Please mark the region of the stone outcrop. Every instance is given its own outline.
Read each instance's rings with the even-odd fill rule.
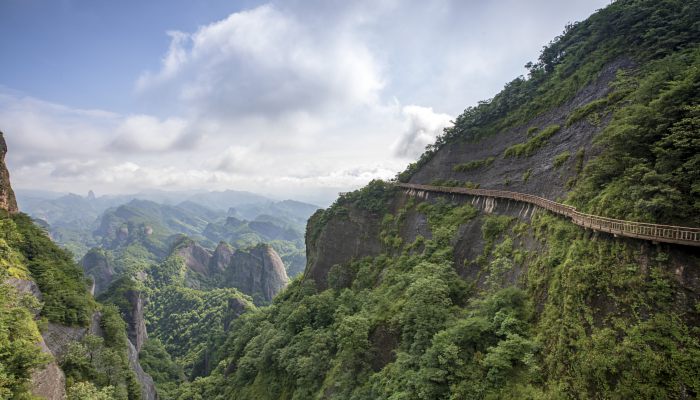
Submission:
[[[5,163],[5,156],[8,149],[2,132],[0,132],[0,208],[11,213],[15,213],[19,212],[14,192],[10,184],[10,178],[8,170]]]
[[[128,347],[128,354],[129,364],[132,370],[134,371],[141,386],[142,392],[142,400],[155,400],[158,398],[155,385],[151,376],[146,373],[142,368],[139,362],[138,353],[139,353],[133,343],[129,340]]]
[[[209,264],[212,256],[210,252],[192,240],[188,240],[186,244],[178,246],[174,253],[183,258],[187,267],[191,270],[206,276],[209,275]]]
[[[126,317],[127,321],[127,334],[130,341],[135,347],[138,353],[148,337],[147,334],[144,313],[144,309],[146,301],[146,296],[141,291],[129,290],[125,295],[131,307],[130,311]]]
[[[271,301],[276,294],[286,287],[289,281],[283,262],[273,248],[265,244],[261,244],[249,249],[235,252],[231,258],[231,262],[224,274],[225,278],[226,286],[237,288],[243,292],[252,296],[260,296],[261,299],[267,302]]]
[[[99,249],[92,249],[85,255],[81,261],[81,265],[86,275],[92,279],[94,286],[93,295],[98,295],[108,288],[109,285],[115,277],[116,273],[112,264],[106,256],[105,252]]]
[[[318,290],[324,290],[328,287],[327,276],[331,267],[337,264],[345,264],[354,259],[378,255],[382,249],[379,239],[380,223],[379,218],[363,210],[349,206],[347,215],[330,218],[320,227],[323,211],[319,211],[309,219],[306,236],[307,256],[307,267],[304,274],[304,280],[313,279]]]
[[[217,247],[209,263],[209,270],[217,272],[223,272],[231,262],[231,259],[234,253],[234,249],[228,244],[222,241]]]
[[[235,251],[229,244],[221,241],[213,253],[187,237],[175,246],[174,254],[182,258],[188,269],[196,274],[190,275],[186,283],[189,287],[200,288],[201,283],[198,277],[205,277],[209,280],[215,281],[215,287],[235,288],[264,302],[269,302],[280,291],[285,288],[289,281],[283,261],[273,248],[266,244],[261,244],[248,249]]]
[[[52,400],[61,400],[66,398],[65,383],[65,375],[57,363],[55,359],[41,369],[33,371],[31,375],[31,391],[32,395],[43,399]],[[39,344],[43,353],[47,354],[53,358],[53,354],[42,338]]]

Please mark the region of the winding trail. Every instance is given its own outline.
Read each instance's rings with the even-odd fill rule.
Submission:
[[[640,239],[651,241],[656,243],[661,242],[693,246],[700,246],[700,228],[645,223],[615,219],[577,212],[576,208],[533,195],[500,190],[478,189],[473,189],[458,187],[449,187],[402,183],[398,183],[395,185],[410,191],[444,193],[507,199],[532,204],[536,206],[567,217],[575,224],[586,228],[615,235]]]

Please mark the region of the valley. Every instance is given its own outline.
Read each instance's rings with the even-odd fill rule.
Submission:
[[[343,192],[326,208],[290,199],[273,199],[247,191],[157,191],[98,197],[11,189],[4,135],[0,138],[0,399],[151,400],[229,399],[270,400],[643,399],[692,399],[700,396],[700,27],[700,1],[616,0],[579,22],[571,23],[544,47],[536,60],[492,97],[467,108],[449,123],[419,157],[390,179],[367,179],[360,189]]]

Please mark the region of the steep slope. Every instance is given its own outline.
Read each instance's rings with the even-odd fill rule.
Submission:
[[[15,195],[10,183],[9,172],[5,164],[5,158],[7,151],[7,146],[2,132],[0,132],[0,209],[8,211],[10,213],[14,213],[18,212],[17,201],[16,203]]]
[[[142,372],[128,341],[124,322],[116,309],[95,302],[88,290],[85,278],[69,253],[57,247],[42,228],[34,224],[28,216],[18,213],[12,195],[8,172],[1,163],[0,170],[5,201],[0,208],[0,325],[0,398],[27,398],[31,395],[49,399],[64,399],[66,395],[85,398],[84,394],[102,395],[117,399],[155,399],[155,392],[150,377]],[[3,156],[6,148],[1,136]]]
[[[245,315],[234,323],[218,367],[209,377],[181,387],[181,397],[276,399],[631,398],[696,398],[700,393],[700,257],[697,248],[647,242],[588,231],[558,217],[516,202],[402,191],[389,183],[376,181],[359,191],[341,196],[332,207],[313,216],[307,227],[307,267],[302,280],[297,280],[266,309]],[[654,222],[698,225],[698,105],[700,101],[700,1],[618,0],[580,24],[574,24],[544,49],[538,62],[530,65],[530,77],[516,79],[491,100],[466,110],[421,158],[398,177],[401,181],[517,190],[568,202],[583,210],[608,216]]]
[[[236,252],[232,255],[230,263],[224,272],[224,286],[234,287],[255,298],[259,296],[265,302],[270,302],[280,291],[286,287],[289,281],[282,260],[272,247],[268,245],[259,245],[252,248]]]

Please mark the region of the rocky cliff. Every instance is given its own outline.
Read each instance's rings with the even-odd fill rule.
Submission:
[[[2,317],[4,329],[10,331],[1,340],[3,370],[17,374],[9,380],[0,379],[0,397],[25,398],[27,385],[33,396],[51,400],[64,400],[70,393],[70,386],[77,379],[99,387],[107,386],[92,375],[80,377],[83,371],[75,368],[76,357],[85,363],[82,367],[96,372],[108,369],[114,373],[109,382],[134,396],[138,393],[139,383],[144,399],[155,400],[155,388],[150,377],[141,370],[137,357],[130,356],[122,320],[116,311],[107,313],[102,305],[97,304],[87,289],[84,276],[69,254],[56,246],[45,233],[27,216],[19,213],[4,161],[7,147],[0,132],[0,207],[14,216],[4,216],[0,222],[3,237],[0,258],[0,308],[16,315],[9,319]],[[94,256],[90,263],[96,273],[94,281],[101,286],[109,282],[112,273],[106,259]],[[141,325],[143,325],[143,303],[135,301],[134,314],[141,313]],[[90,351],[99,356],[89,357],[81,352],[90,341]],[[16,379],[28,379],[28,383],[13,387],[11,382]],[[106,364],[105,360],[100,356],[109,353],[117,356]],[[144,341],[137,328],[134,336],[138,345]],[[40,353],[34,355],[26,348],[19,346],[21,342]],[[138,383],[131,378],[129,368],[135,372]],[[34,363],[28,374],[21,369]],[[46,360],[33,360],[41,354],[46,355]],[[6,355],[8,342],[15,346]],[[20,329],[15,325],[25,317]],[[108,313],[108,322],[104,317]]]
[[[5,163],[5,157],[8,149],[4,138],[4,134],[0,131],[0,208],[11,213],[18,213],[18,208],[14,192],[10,184],[10,178],[8,170]]]
[[[106,252],[100,249],[91,249],[83,258],[80,263],[85,273],[93,282],[92,294],[96,296],[102,293],[114,279],[116,274],[115,269]]]
[[[255,297],[258,296],[266,302],[271,301],[277,293],[281,291],[289,282],[282,260],[271,246],[262,244],[252,248],[235,252],[231,258],[231,262],[224,273],[225,285],[239,289],[244,293]]]
[[[203,247],[195,241],[188,238],[182,238],[175,246],[173,254],[179,257],[183,260],[188,271],[186,281],[186,285],[193,288],[208,286],[223,288],[236,288],[244,293],[268,302],[287,285],[289,281],[284,264],[277,252],[270,245],[262,244],[248,249],[236,250],[226,243],[221,242],[213,252]]]
[[[583,228],[562,217],[521,202],[483,197],[402,190],[389,182],[373,181],[366,188],[341,195],[331,207],[314,215],[306,228],[307,267],[302,280],[294,282],[270,307],[232,330],[226,370],[199,385],[202,394],[246,398],[392,399],[521,398],[696,398],[700,392],[700,342],[696,339],[700,323],[700,254],[697,248],[620,237]],[[403,182],[516,191],[562,201],[587,212],[615,218],[697,226],[697,169],[700,81],[697,64],[700,59],[700,2],[619,0],[584,21],[570,26],[544,49],[537,62],[528,64],[531,73],[507,83],[501,93],[464,111],[424,154],[396,178]]]

